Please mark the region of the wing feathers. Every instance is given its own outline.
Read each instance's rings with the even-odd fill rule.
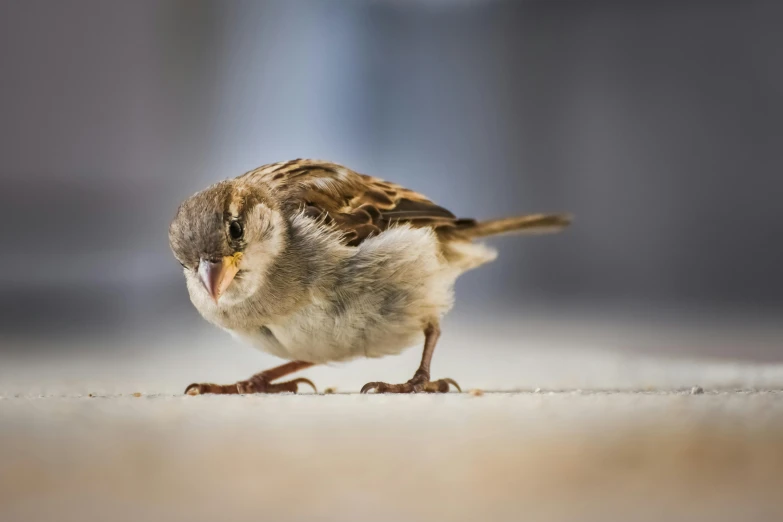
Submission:
[[[380,233],[397,223],[406,223],[414,227],[429,227],[435,229],[444,240],[463,240],[516,230],[535,232],[561,228],[568,221],[562,216],[540,215],[482,222],[471,219],[457,219],[453,213],[420,194],[393,183],[355,172],[343,166],[325,161],[299,159],[262,166],[242,176],[265,184],[281,203],[282,208],[295,212],[302,212],[340,230],[347,245],[356,246],[367,238]]]

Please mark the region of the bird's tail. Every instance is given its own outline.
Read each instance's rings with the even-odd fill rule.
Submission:
[[[455,224],[455,231],[458,235],[467,239],[472,239],[509,233],[540,234],[558,232],[570,224],[572,217],[567,214],[532,214],[529,215],[481,221],[470,219],[459,219]]]

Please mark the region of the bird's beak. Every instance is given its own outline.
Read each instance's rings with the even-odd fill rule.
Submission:
[[[238,265],[241,258],[241,253],[236,255],[223,257],[221,261],[216,262],[203,259],[200,260],[198,271],[199,276],[206,289],[215,302],[217,302],[233,280],[238,270]]]

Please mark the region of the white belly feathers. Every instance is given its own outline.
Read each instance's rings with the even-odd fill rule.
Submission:
[[[449,266],[442,258],[433,232],[427,228],[416,229],[401,225],[365,241],[348,256],[341,260],[334,274],[338,279],[329,292],[317,291],[309,304],[287,317],[274,320],[251,331],[231,331],[234,335],[245,339],[266,352],[285,359],[322,363],[343,361],[359,357],[379,357],[398,353],[411,346],[420,343],[427,322],[437,320],[451,308],[453,301],[453,285],[459,271]]]

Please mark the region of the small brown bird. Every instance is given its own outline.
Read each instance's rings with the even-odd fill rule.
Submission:
[[[305,377],[277,383],[273,381],[316,364],[397,354],[423,340],[422,362],[412,378],[403,384],[367,383],[360,391],[384,393],[447,392],[450,385],[460,388],[452,379],[431,380],[430,364],[440,332],[439,321],[453,305],[453,284],[460,274],[495,259],[497,252],[473,240],[507,232],[545,233],[560,230],[570,222],[564,214],[538,214],[485,221],[460,219],[422,195],[395,184],[355,172],[340,165],[323,161],[299,159],[266,165],[230,180],[220,182],[183,201],[169,229],[170,247],[184,270],[191,301],[205,319],[271,354],[292,361],[230,385],[204,383],[187,386],[187,394],[219,393],[223,394],[296,392],[299,384],[315,385]]]

